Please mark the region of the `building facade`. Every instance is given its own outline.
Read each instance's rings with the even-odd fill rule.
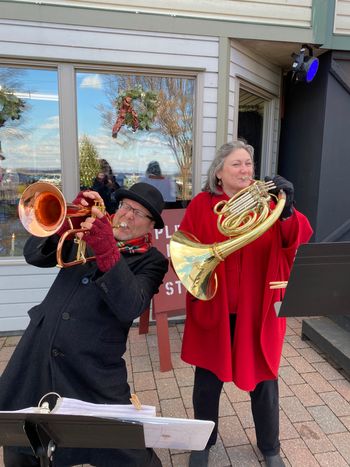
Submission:
[[[81,187],[91,183],[98,170],[90,165],[101,159],[107,160],[120,184],[127,186],[143,174],[149,162],[158,160],[164,175],[174,179],[178,191],[174,206],[182,205],[200,190],[207,170],[217,147],[229,140],[242,137],[255,146],[257,176],[261,178],[282,171],[282,175],[290,176],[301,196],[298,203],[314,221],[317,235],[320,205],[304,177],[296,176],[304,160],[300,151],[290,154],[287,121],[294,121],[286,102],[286,85],[292,62],[291,53],[298,53],[303,44],[308,44],[320,59],[328,53],[346,53],[350,48],[350,3],[346,1],[309,0],[305,1],[241,1],[227,0],[199,2],[185,0],[148,2],[142,1],[2,1],[0,17],[0,90],[6,98],[17,99],[19,114],[9,114],[0,128],[0,138],[2,151],[0,193],[0,332],[8,333],[23,330],[28,323],[27,310],[42,299],[58,271],[41,271],[26,264],[20,253],[27,234],[18,221],[16,211],[18,201],[25,187],[35,181],[44,180],[57,184],[62,190],[67,200],[73,199]],[[139,116],[146,116],[151,93],[157,94],[162,110],[154,121],[150,116],[150,128],[134,130],[124,125],[114,139],[111,132],[125,93],[131,90],[135,93],[133,101]],[[320,85],[315,81],[298,87],[298,93],[306,93],[301,103]],[[349,211],[336,219],[333,231],[349,218]],[[322,237],[332,234],[321,224]],[[348,61],[343,74],[350,76]],[[280,144],[281,131],[285,131],[282,148]],[[91,178],[89,183],[83,181],[83,173]],[[323,127],[311,130],[322,133]]]

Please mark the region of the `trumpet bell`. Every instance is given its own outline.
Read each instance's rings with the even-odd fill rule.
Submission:
[[[67,206],[62,192],[55,186],[49,183],[43,182],[37,182],[28,186],[24,191],[21,197],[18,207],[18,213],[21,223],[27,231],[33,235],[40,237],[46,237],[55,233],[60,229],[65,219],[67,212]]]

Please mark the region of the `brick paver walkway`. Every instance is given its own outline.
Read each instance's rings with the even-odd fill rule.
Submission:
[[[288,467],[312,467],[316,466],[343,467],[350,465],[350,382],[346,375],[323,355],[308,341],[301,340],[301,319],[289,318],[280,371],[280,408],[282,454]],[[126,360],[128,365],[130,386],[144,404],[156,405],[158,415],[180,417],[193,417],[192,403],[191,399],[194,369],[180,360],[180,353],[183,324],[171,324],[170,329],[171,348],[174,368],[171,372],[160,372],[156,332],[156,327],[151,325],[149,335],[139,335],[137,326],[131,329]],[[255,436],[248,394],[239,390],[232,384],[225,383],[220,406],[219,438],[215,447],[210,450],[209,467],[255,467],[263,466],[262,457],[256,446]],[[175,450],[156,450],[165,467],[187,467],[189,453]],[[18,341],[19,337],[0,337],[0,372],[3,370]],[[0,467],[4,466],[0,452]]]

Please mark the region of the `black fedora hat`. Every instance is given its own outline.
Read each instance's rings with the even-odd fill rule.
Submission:
[[[149,184],[140,182],[132,185],[130,189],[126,189],[122,188],[118,189],[115,193],[115,198],[117,202],[121,201],[123,199],[130,199],[135,201],[139,203],[147,209],[151,214],[155,222],[155,228],[159,229],[164,227],[164,223],[162,218],[161,213],[164,207],[164,201],[163,197],[161,193],[158,189],[153,186]]]

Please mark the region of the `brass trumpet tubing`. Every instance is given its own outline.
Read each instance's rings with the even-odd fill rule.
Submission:
[[[74,261],[64,262],[62,258],[62,251],[64,243],[69,236],[74,235],[80,232],[84,232],[88,229],[72,229],[63,233],[59,240],[57,247],[56,257],[57,261],[57,266],[60,268],[64,268],[87,263],[85,262],[96,260],[95,256],[89,257],[85,257],[86,243],[82,240],[76,240],[77,246],[78,246],[76,258]]]
[[[85,243],[76,237],[76,241],[78,248],[76,261],[65,263],[62,259],[61,255],[64,241],[69,237],[78,233],[86,231],[86,229],[74,229],[71,220],[74,217],[80,217],[85,218],[92,215],[91,208],[66,202],[62,193],[57,187],[50,183],[44,182],[36,182],[25,189],[21,197],[18,208],[19,217],[24,228],[31,234],[40,237],[48,237],[58,232],[67,218],[70,227],[71,228],[62,234],[58,243],[57,252],[57,265],[60,267],[68,267],[87,262],[95,259],[95,257],[85,258]],[[111,222],[110,216],[106,214],[103,202],[95,200],[95,206],[98,207],[103,214],[107,215],[109,222]]]

